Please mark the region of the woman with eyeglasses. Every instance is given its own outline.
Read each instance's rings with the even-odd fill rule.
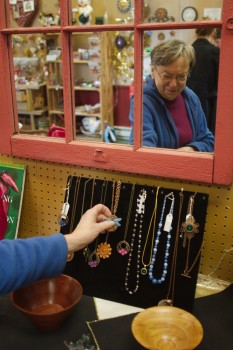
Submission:
[[[207,126],[206,119],[199,100],[196,94],[186,86],[187,79],[191,70],[195,63],[195,53],[193,47],[181,40],[174,39],[165,41],[154,47],[151,53],[151,74],[147,76],[143,91],[143,146],[174,149],[188,151],[213,152],[214,148],[214,137]],[[129,118],[131,122],[132,126],[129,143],[133,145],[134,135],[134,96],[131,96],[130,113]]]

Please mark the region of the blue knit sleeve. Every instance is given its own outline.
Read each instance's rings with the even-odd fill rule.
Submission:
[[[24,285],[43,278],[54,277],[62,273],[65,267],[68,250],[65,238],[62,234],[55,234],[50,236],[36,237],[26,239],[4,240],[0,241],[0,295],[2,295],[12,291]]]

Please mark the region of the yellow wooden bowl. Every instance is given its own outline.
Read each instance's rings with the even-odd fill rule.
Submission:
[[[196,348],[203,338],[203,329],[201,323],[191,313],[179,308],[171,306],[157,306],[146,309],[141,312],[133,319],[132,326],[132,332],[136,340],[147,349],[154,350],[192,350]]]

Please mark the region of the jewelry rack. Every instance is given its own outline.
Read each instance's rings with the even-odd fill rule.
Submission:
[[[121,226],[114,231],[99,236],[98,240],[89,245],[87,250],[76,252],[73,259],[67,263],[64,273],[68,274],[79,280],[83,287],[85,294],[107,299],[140,307],[149,307],[161,303],[171,303],[175,306],[191,311],[193,304],[203,241],[204,229],[208,199],[208,194],[167,188],[150,186],[133,183],[121,182],[117,197],[117,209],[114,214],[121,219]],[[117,181],[73,176],[69,176],[67,180],[69,195],[69,211],[66,225],[61,227],[62,234],[69,233],[78,222],[85,211],[96,204],[101,202],[112,209],[116,195],[115,188]],[[149,278],[149,274],[145,268],[145,261],[150,263],[153,268],[153,278],[157,283],[152,283]],[[140,206],[140,193],[146,192],[145,206],[143,214],[138,211]],[[123,254],[118,253],[119,242],[126,240],[128,244]],[[153,261],[152,245],[156,247],[156,265]],[[102,250],[102,256],[98,255],[98,247],[107,246],[107,251]],[[137,254],[130,254],[128,245],[136,250]],[[91,253],[95,252],[93,261],[93,254],[88,263]],[[151,229],[150,221],[153,221],[153,229]],[[67,194],[65,194],[64,203],[67,199]],[[158,231],[161,235],[158,241]],[[165,198],[169,198],[166,205]],[[140,242],[141,248],[137,249]],[[139,220],[135,219],[139,214]],[[136,240],[132,245],[132,239]],[[77,186],[79,190],[77,195]]]

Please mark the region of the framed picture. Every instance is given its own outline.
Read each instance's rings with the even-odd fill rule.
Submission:
[[[21,211],[22,202],[23,198],[26,168],[25,166],[21,165],[2,163],[0,161],[0,226],[0,240],[5,239],[13,239],[17,237]]]
[[[29,0],[31,1],[24,1],[23,4],[23,11],[26,12],[30,12],[34,11],[35,7],[34,4],[34,0]]]

